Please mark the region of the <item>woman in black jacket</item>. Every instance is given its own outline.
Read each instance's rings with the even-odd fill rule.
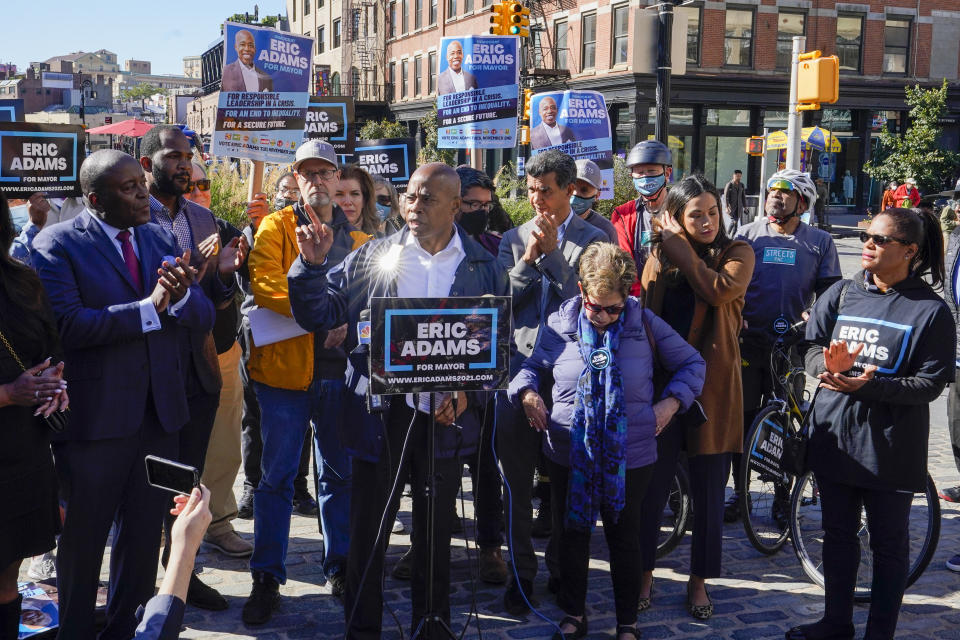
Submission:
[[[872,598],[864,639],[893,639],[908,572],[909,515],[914,493],[925,491],[930,404],[954,378],[955,324],[946,304],[935,292],[944,282],[942,235],[935,215],[915,209],[891,208],[878,214],[862,237],[862,271],[851,280],[835,283],[814,305],[805,336],[812,344],[806,355],[807,372],[820,378],[820,390],[812,411],[808,459],[819,486],[824,530],[823,558],[826,598],[824,617],[816,623],[798,626],[786,632],[786,640],[854,638],[853,601],[860,554],[858,535],[861,509],[865,507],[873,560]]]

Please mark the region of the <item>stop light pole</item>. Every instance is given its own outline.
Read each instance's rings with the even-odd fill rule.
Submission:
[[[671,64],[672,30],[674,10],[674,1],[663,1],[658,6],[658,15],[659,19],[657,47],[657,71],[655,101],[656,105],[655,135],[656,139],[665,145],[669,145],[670,93],[671,89]]]
[[[801,134],[801,115],[797,108],[798,77],[800,57],[805,48],[806,40],[805,36],[794,36],[792,40],[791,73],[790,91],[788,117],[787,144],[785,163],[787,169],[800,170],[801,166],[800,160]]]

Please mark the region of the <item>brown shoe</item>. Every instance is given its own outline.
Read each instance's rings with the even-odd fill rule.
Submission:
[[[506,564],[502,558],[501,551],[497,546],[492,548],[481,549],[480,553],[479,568],[479,576],[482,581],[491,584],[505,584],[508,577],[508,572]]]
[[[234,529],[230,529],[219,534],[215,535],[207,534],[204,538],[204,543],[229,557],[242,558],[251,556],[253,552],[253,544],[242,538]]]

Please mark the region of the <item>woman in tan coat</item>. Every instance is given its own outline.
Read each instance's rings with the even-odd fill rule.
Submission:
[[[653,250],[641,277],[645,304],[702,353],[707,366],[705,384],[699,400],[708,419],[700,425],[695,419],[679,417],[658,432],[658,457],[642,511],[641,550],[643,554],[640,608],[649,608],[660,521],[681,449],[689,455],[690,487],[694,515],[690,577],[687,588],[687,609],[694,618],[705,620],[711,616],[714,609],[706,590],[705,579],[719,577],[722,540],[724,493],[730,453],[741,452],[743,437],[742,399],[738,337],[745,294],[754,268],[754,252],[746,242],[731,240],[725,232],[720,211],[720,197],[715,187],[701,175],[688,176],[671,189],[664,205],[664,214],[654,224]]]

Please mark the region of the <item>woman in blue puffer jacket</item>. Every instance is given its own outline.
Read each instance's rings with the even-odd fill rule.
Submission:
[[[678,334],[628,293],[636,278],[636,268],[630,255],[615,245],[597,242],[586,249],[580,259],[581,295],[567,301],[549,317],[535,349],[511,383],[509,390],[510,401],[522,405],[532,429],[545,432],[544,452],[549,462],[553,505],[567,505],[560,536],[560,568],[558,602],[566,615],[559,626],[567,640],[585,637],[587,630],[585,607],[590,537],[598,517],[602,517],[610,555],[619,640],[640,638],[636,626],[640,580],[639,513],[656,457],[656,434],[668,424],[678,410],[686,410],[701,392],[705,371],[704,359]],[[544,374],[553,374],[552,411],[547,417],[545,403],[537,391]],[[670,376],[662,392],[655,396],[653,376],[655,360]]]

